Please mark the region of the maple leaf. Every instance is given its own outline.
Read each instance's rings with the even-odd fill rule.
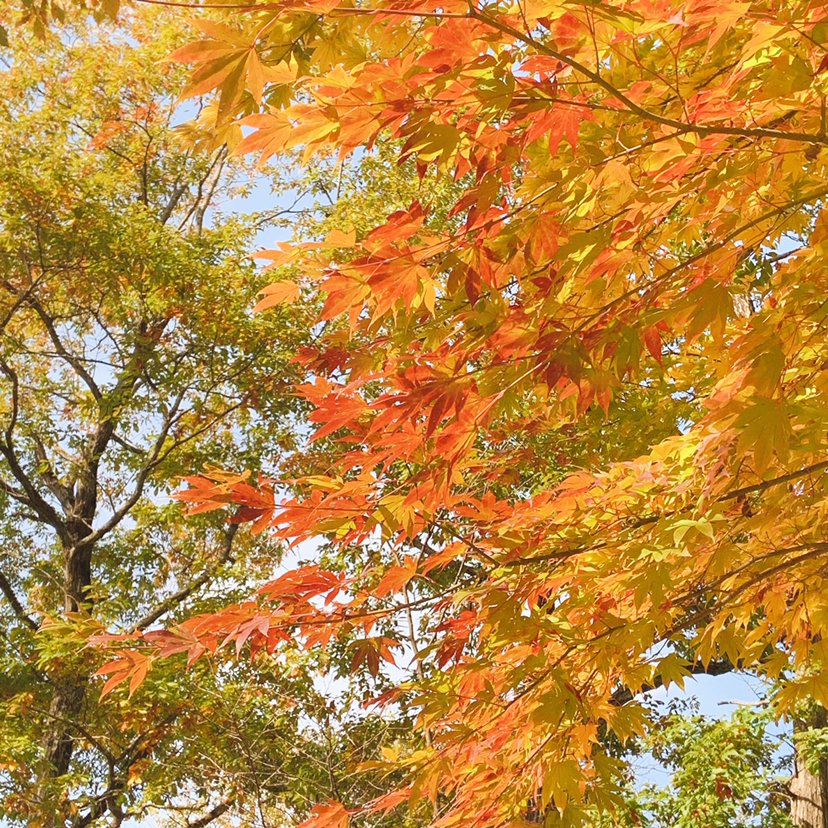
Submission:
[[[316,805],[312,808],[310,817],[301,823],[297,828],[347,828],[350,820],[350,812],[338,801],[332,800],[324,804],[320,804]]]
[[[257,313],[280,304],[288,303],[296,301],[299,297],[299,286],[294,282],[286,280],[272,284],[262,290],[263,298],[255,305],[253,310]]]
[[[149,656],[134,650],[122,651],[119,657],[106,663],[96,672],[94,676],[109,676],[101,689],[100,698],[104,698],[122,683],[128,681],[128,693],[131,697],[147,676],[152,662]]]
[[[218,89],[217,124],[225,121],[237,105],[243,90],[247,90],[257,104],[261,104],[265,82],[285,83],[295,80],[295,71],[289,64],[276,67],[263,66],[256,49],[256,41],[249,32],[235,29],[225,24],[198,17],[191,22],[208,37],[201,40],[190,43],[174,51],[167,59],[173,62],[200,65],[181,94],[181,98],[195,97]]]
[[[386,636],[380,636],[371,638],[359,639],[353,646],[353,653],[350,667],[352,671],[356,671],[361,665],[365,664],[370,674],[375,677],[378,675],[381,661],[384,661],[392,665],[396,664],[392,649],[400,647],[400,643]]]
[[[417,561],[412,557],[407,557],[403,565],[395,564],[388,568],[379,582],[372,591],[374,595],[381,598],[398,591],[407,584],[408,584],[415,575],[417,570]]]

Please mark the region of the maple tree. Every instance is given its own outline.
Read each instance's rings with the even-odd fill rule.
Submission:
[[[573,826],[619,807],[621,764],[606,746],[646,733],[649,722],[636,694],[717,664],[748,670],[775,682],[774,711],[797,718],[802,705],[828,705],[825,639],[826,361],[824,279],[828,64],[828,11],[813,0],[739,1],[520,2],[279,0],[235,5],[195,20],[204,37],[172,54],[174,60],[197,65],[184,95],[216,92],[215,129],[243,129],[237,151],[262,157],[299,149],[307,160],[372,152],[377,141],[389,142],[425,183],[451,179],[460,191],[448,214],[421,197],[369,230],[341,225],[323,238],[281,246],[265,255],[277,277],[259,309],[311,294],[323,296],[318,340],[300,356],[308,378],[298,389],[313,408],[318,467],[299,479],[251,479],[228,472],[194,476],[182,498],[204,511],[234,505],[237,519],[295,542],[328,537],[331,565],[309,564],[264,585],[254,599],[146,636],[104,669],[113,684],[138,679],[158,657],[187,651],[191,659],[229,644],[258,651],[352,642],[354,665],[375,673],[400,655],[405,619],[422,626],[412,678],[379,701],[410,699],[418,706],[426,744],[388,766],[408,768],[409,782],[368,803],[321,803],[307,825],[340,827],[355,815],[380,812],[407,802],[441,826],[519,824],[530,817]],[[814,793],[824,781],[799,778],[816,813],[794,819],[823,826],[828,816]]]

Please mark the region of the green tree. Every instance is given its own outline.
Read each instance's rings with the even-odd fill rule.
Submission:
[[[284,800],[288,778],[305,778],[286,802],[301,809],[302,794],[329,776],[320,749],[297,736],[304,699],[311,710],[320,701],[299,663],[257,669],[206,662],[185,676],[178,666],[159,673],[129,701],[123,693],[103,705],[98,702],[100,655],[85,646],[90,635],[104,629],[143,630],[213,606],[215,589],[245,595],[252,574],[273,572],[281,547],[211,515],[186,518],[170,499],[182,475],[211,462],[257,470],[262,441],[274,447],[269,464],[295,440],[295,406],[282,390],[290,375],[289,361],[306,332],[303,310],[253,317],[249,310],[263,281],[248,257],[257,221],[224,215],[220,206],[249,187],[249,172],[222,147],[193,151],[175,131],[180,70],[160,60],[179,43],[181,29],[155,14],[126,17],[120,29],[77,18],[42,39],[15,28],[0,76],[0,594],[0,818],[31,826],[113,824],[155,808],[201,825],[231,810]],[[10,29],[20,9],[1,9],[0,22]]]
[[[671,772],[669,785],[663,787],[652,784],[645,785],[636,798],[638,810],[647,823],[657,828],[785,828],[789,825],[790,795],[788,789],[790,751],[783,750],[782,739],[771,731],[772,716],[766,711],[748,707],[738,709],[728,718],[711,718],[700,714],[692,702],[674,706],[660,719],[660,726],[652,731],[644,747]]]

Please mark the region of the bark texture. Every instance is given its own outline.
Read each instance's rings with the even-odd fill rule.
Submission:
[[[800,756],[796,756],[794,771],[790,786],[791,798],[791,817],[793,824],[799,828],[828,828],[828,757],[821,758],[816,774],[806,767]],[[794,734],[801,733],[816,728],[828,727],[828,711],[820,707],[808,717],[794,721]]]

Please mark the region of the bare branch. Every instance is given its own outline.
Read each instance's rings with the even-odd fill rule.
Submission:
[[[12,293],[17,293],[17,297],[0,322],[0,332],[4,331],[16,312],[23,304],[28,302],[31,295],[45,275],[43,271],[39,276],[31,281],[31,284],[24,290],[18,293],[8,280],[2,280],[1,284]]]
[[[184,194],[187,190],[187,185],[183,184],[180,184],[175,187],[169,199],[167,204],[159,218],[160,224],[166,224]]]
[[[732,672],[738,668],[727,658],[713,660],[707,664],[695,663],[688,667],[689,673],[693,675],[705,675],[718,676]],[[664,685],[664,678],[660,675],[656,675],[652,682],[645,685],[635,694],[627,687],[620,687],[611,696],[611,703],[616,706],[621,706],[630,702],[639,694],[649,692]]]
[[[45,500],[19,462],[13,443],[13,434],[19,414],[19,380],[16,371],[4,360],[0,357],[0,369],[4,373],[11,383],[11,399],[12,409],[10,419],[4,433],[4,439],[0,441],[0,453],[5,459],[13,476],[21,486],[25,495],[25,502],[43,521],[54,528],[63,541],[67,538],[66,527],[55,509]]]
[[[32,435],[35,456],[38,463],[38,473],[41,479],[48,489],[58,500],[66,512],[70,511],[72,504],[72,490],[60,481],[54,471],[43,443],[38,435]]]
[[[100,401],[103,395],[99,387],[83,364],[82,360],[67,350],[58,333],[53,319],[34,296],[29,296],[27,302],[37,314],[46,329],[56,351],[72,368],[78,376],[84,383],[92,394],[96,401]]]
[[[81,542],[84,545],[90,545],[95,543],[115,528],[138,502],[143,493],[147,481],[152,471],[168,455],[169,451],[162,453],[163,448],[172,427],[176,422],[179,409],[184,397],[185,391],[181,391],[168,411],[160,431],[149,453],[146,461],[138,472],[135,484],[131,493],[122,504],[102,526],[86,535]]]
[[[91,544],[96,542],[118,525],[135,505],[139,501],[151,473],[156,468],[177,449],[208,431],[232,412],[240,408],[243,403],[240,401],[229,407],[203,426],[184,437],[172,442],[166,450],[162,450],[170,429],[175,421],[167,422],[158,437],[147,461],[138,473],[132,492],[105,524],[93,531],[80,542],[84,544]]]

